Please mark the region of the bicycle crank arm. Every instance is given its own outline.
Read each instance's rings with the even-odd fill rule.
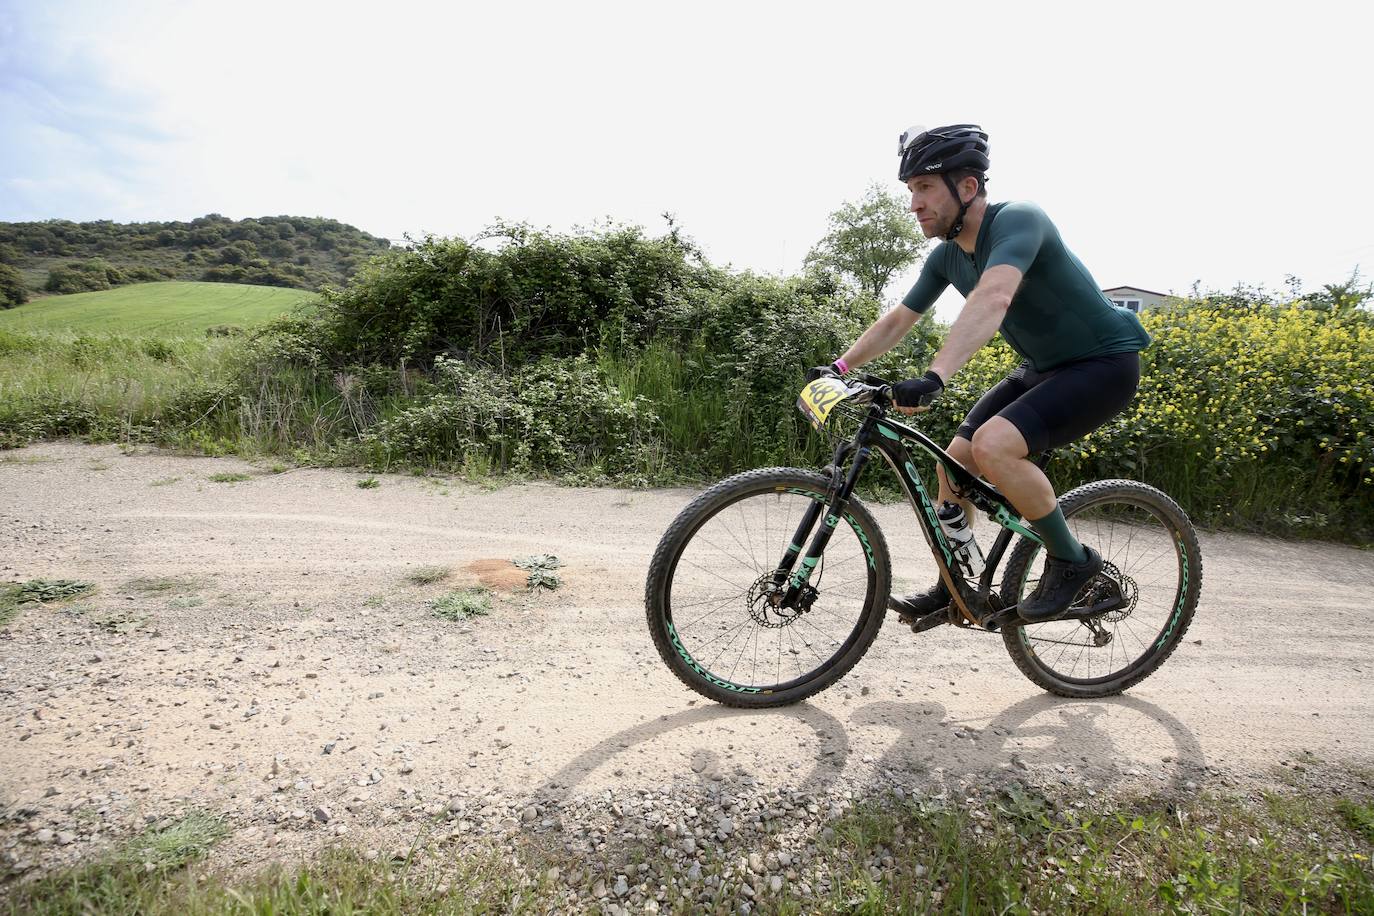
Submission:
[[[1070,620],[1086,622],[1125,606],[1128,602],[1119,595],[1111,595],[1091,605],[1079,608],[1071,608],[1061,616],[1051,618],[1047,621],[1027,621],[1020,618],[1017,612],[1019,606],[1013,606],[1000,611],[984,621],[984,627],[993,632],[1004,626],[1024,626],[1053,621]]]

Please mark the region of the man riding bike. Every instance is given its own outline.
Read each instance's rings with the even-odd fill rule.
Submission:
[[[1073,442],[1104,424],[1129,404],[1139,383],[1139,354],[1151,341],[1134,312],[1112,305],[1039,206],[1025,202],[987,202],[988,136],[977,125],[963,124],[927,130],[912,128],[900,135],[898,176],[912,194],[911,208],[926,236],[944,238],[926,260],[920,276],[899,307],[886,312],[833,364],[808,371],[808,380],[855,369],[893,348],[952,283],[967,300],[925,376],[894,385],[894,403],[906,415],[927,409],[958,370],[998,332],[1024,362],[976,402],[947,449],[968,470],[989,480],[1005,495],[1046,543],[1047,561],[1039,586],[1019,604],[1018,614],[1029,622],[1047,621],[1065,613],[1079,589],[1102,569],[1102,557],[1071,534],[1050,482],[1029,456]],[[947,608],[952,599],[942,580],[925,592],[888,601],[904,618],[915,619]],[[958,503],[972,522],[973,506],[961,500],[940,468],[939,499]]]

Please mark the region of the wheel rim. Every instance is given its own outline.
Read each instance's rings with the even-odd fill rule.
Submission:
[[[1031,662],[1061,682],[1085,687],[1103,684],[1129,674],[1144,665],[1168,642],[1180,620],[1196,571],[1189,568],[1187,548],[1175,524],[1148,502],[1112,494],[1076,507],[1066,518],[1075,538],[1102,553],[1106,574],[1119,585],[1124,607],[1097,617],[1098,632],[1090,624],[1069,619],[1019,627],[1019,636]],[[1043,551],[1037,549],[1026,565],[1026,574],[1019,595],[1028,595],[1037,585],[1043,564]],[[1093,597],[1079,593],[1075,606]],[[1111,638],[1100,645],[1103,633]],[[1101,579],[1095,580],[1099,589],[1105,584]]]
[[[744,494],[714,512],[692,531],[673,567],[665,595],[665,617],[673,648],[696,673],[717,686],[742,693],[779,693],[814,680],[838,664],[862,634],[865,609],[870,606],[876,586],[875,561],[857,520],[849,513],[839,524],[810,580],[819,596],[804,614],[772,607],[771,572],[781,559],[806,509],[824,495],[806,487],[773,485],[764,490]]]

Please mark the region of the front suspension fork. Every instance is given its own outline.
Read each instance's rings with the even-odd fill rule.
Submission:
[[[773,573],[774,584],[779,587],[786,586],[778,606],[785,609],[808,610],[816,595],[815,588],[809,585],[809,580],[847,507],[851,494],[871,451],[867,445],[858,446],[848,472],[841,482],[842,461],[853,446],[846,442],[837,449],[831,467],[831,482],[828,501],[824,504],[815,500],[806,510],[782,558]],[[802,556],[802,543],[815,526],[818,519],[823,520]]]

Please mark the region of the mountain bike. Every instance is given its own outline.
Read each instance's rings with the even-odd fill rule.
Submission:
[[[1179,504],[1157,488],[1127,479],[1103,479],[1074,488],[1059,500],[1074,536],[1103,554],[1103,571],[1083,586],[1063,618],[1031,624],[1018,617],[1017,604],[1038,582],[1044,543],[996,488],[971,473],[920,430],[887,416],[893,405],[891,383],[870,374],[855,382],[821,378],[805,387],[797,404],[818,431],[842,414],[858,421],[855,434],[839,438],[830,464],[823,469],[769,468],[747,471],[721,481],[700,494],[673,521],[655,549],[646,584],[646,613],[652,638],[665,663],[689,688],[730,707],[767,707],[791,704],[824,690],[845,675],[871,646],[886,615],[892,580],[887,541],[870,511],[853,491],[875,451],[894,470],[953,600],[948,608],[907,622],[916,634],[944,625],[1000,634],[1013,661],[1030,680],[1046,690],[1065,697],[1104,697],[1122,692],[1155,671],[1180,643],[1193,617],[1200,590],[1202,566],[1196,532]],[[968,578],[911,457],[913,444],[942,466],[956,492],[999,527],[980,575]],[[1047,452],[1035,458],[1043,469],[1050,459]]]

